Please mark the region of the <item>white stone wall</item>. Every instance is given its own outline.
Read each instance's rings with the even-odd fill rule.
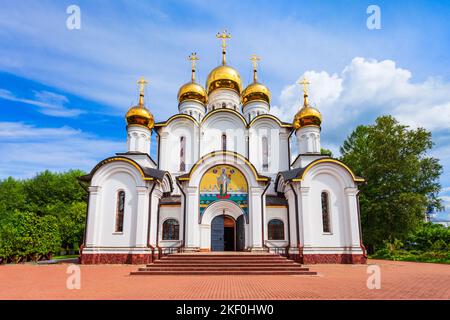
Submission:
[[[288,224],[287,207],[266,207],[266,210],[264,232],[265,244],[269,247],[282,247],[288,245]],[[268,240],[268,222],[273,219],[277,219],[283,221],[284,225],[284,240]]]
[[[150,153],[151,137],[151,132],[149,129],[142,126],[132,125],[127,126],[127,143],[128,151],[146,153]]]
[[[269,106],[266,102],[262,101],[252,101],[243,106],[243,113],[244,117],[249,124],[253,119],[259,115],[266,114],[270,113],[269,112]]]
[[[182,241],[183,233],[183,215],[182,206],[169,205],[171,206],[161,206],[159,210],[160,210],[159,215],[160,220],[159,223],[159,247],[175,247],[181,245]],[[179,231],[179,240],[162,240],[163,226],[164,222],[169,219],[173,219],[177,220],[180,226]]]

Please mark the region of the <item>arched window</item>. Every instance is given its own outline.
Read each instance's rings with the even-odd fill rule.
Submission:
[[[262,137],[262,167],[263,171],[268,171],[268,140],[266,136]]]
[[[162,240],[179,240],[179,224],[177,220],[173,219],[167,219],[163,224],[163,229]]]
[[[227,138],[226,134],[222,134],[222,150],[227,150]]]
[[[274,219],[269,221],[268,226],[268,239],[271,240],[283,240],[285,239],[284,234],[284,222],[278,219]]]
[[[322,192],[321,196],[322,216],[323,228],[323,232],[327,233],[331,233],[330,222],[329,201],[329,197],[327,192]]]
[[[180,172],[184,172],[185,170],[185,152],[186,140],[184,136],[183,136],[181,137],[180,138],[180,155],[179,153],[180,159],[180,163],[179,170]]]
[[[125,192],[123,191],[119,191],[117,195],[116,212],[115,231],[116,232],[123,232],[124,211],[125,199]]]

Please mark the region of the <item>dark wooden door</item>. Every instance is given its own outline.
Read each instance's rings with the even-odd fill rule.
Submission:
[[[235,241],[234,227],[225,227],[224,230],[224,251],[234,251],[235,249],[234,245]]]
[[[224,251],[224,217],[225,216],[221,215],[214,218],[211,223],[211,251]]]
[[[240,215],[236,221],[236,250],[239,251],[243,251],[245,248],[245,232],[244,227],[245,223],[244,216],[242,215]]]

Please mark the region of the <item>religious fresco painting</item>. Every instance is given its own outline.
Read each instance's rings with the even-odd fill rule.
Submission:
[[[242,210],[248,223],[248,189],[247,182],[243,174],[239,170],[232,166],[226,165],[218,165],[209,169],[204,175],[200,183],[200,218],[202,217],[205,210],[211,203],[222,200],[235,202]]]

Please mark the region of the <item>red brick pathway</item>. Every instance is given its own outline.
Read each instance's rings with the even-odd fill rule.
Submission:
[[[81,266],[81,290],[67,290],[66,285],[68,265],[14,265],[0,266],[0,299],[450,299],[450,265],[370,260],[368,264],[378,264],[381,268],[381,289],[369,290],[366,285],[368,275],[366,265],[311,265],[311,270],[318,272],[318,276],[173,276],[129,276],[130,271],[135,271],[138,266],[107,265]]]

